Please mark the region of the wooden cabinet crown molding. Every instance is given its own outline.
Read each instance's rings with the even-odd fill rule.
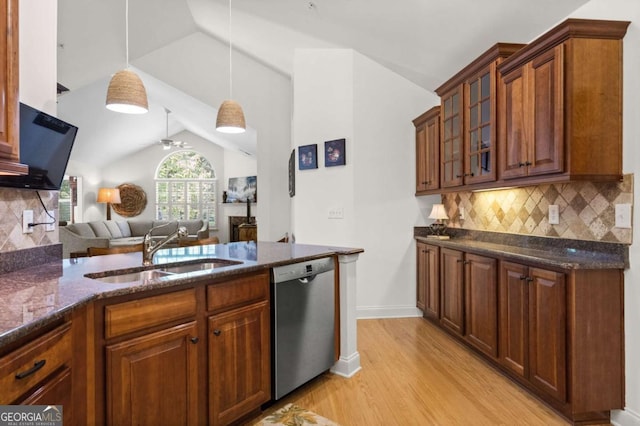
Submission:
[[[625,35],[630,22],[625,21],[592,20],[586,19],[568,19],[563,22],[527,45],[503,61],[498,67],[499,72],[504,75],[517,68],[522,66],[540,54],[550,49],[571,38],[579,38],[610,39],[615,40],[622,39]]]
[[[524,44],[506,43],[497,43],[490,48],[461,70],[434,91],[440,96],[448,92],[468,78],[472,75],[480,71],[483,67],[499,58],[508,58],[525,46]]]

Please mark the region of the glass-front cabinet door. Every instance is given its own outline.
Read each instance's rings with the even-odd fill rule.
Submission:
[[[465,106],[466,110],[465,121],[465,144],[466,152],[464,176],[464,184],[470,184],[496,180],[495,156],[496,130],[494,125],[496,108],[495,81],[496,70],[495,63],[491,63],[490,65],[477,74],[467,80],[464,86],[465,92]]]
[[[463,111],[462,104],[463,99],[462,92],[462,84],[441,97],[441,166],[440,170],[441,174],[441,187],[452,187],[462,185],[463,181],[463,136],[462,131],[463,119],[462,115]]]

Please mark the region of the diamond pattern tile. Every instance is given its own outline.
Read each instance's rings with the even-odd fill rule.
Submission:
[[[0,188],[0,251],[5,252],[45,245],[53,244],[58,242],[58,233],[57,229],[53,232],[45,232],[43,227],[36,228],[32,234],[22,234],[22,212],[26,209],[34,210],[34,222],[47,222],[48,218],[37,197],[35,191],[19,190]],[[58,203],[58,191],[40,191],[42,199],[48,209],[57,209]]]
[[[462,192],[442,195],[442,201],[450,218],[448,226],[475,230],[484,230],[540,236],[631,244],[633,230],[615,228],[615,204],[625,203],[633,205],[633,174],[626,174],[622,182],[601,183],[581,182],[543,185],[505,190],[481,192]],[[549,225],[547,215],[548,207],[552,204],[558,205],[560,212],[560,225]],[[459,207],[464,207],[466,212],[466,220],[459,221]]]

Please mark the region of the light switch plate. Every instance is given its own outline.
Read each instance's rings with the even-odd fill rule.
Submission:
[[[328,218],[331,219],[343,219],[344,217],[344,212],[342,207],[333,207],[335,208],[330,208],[328,212]]]
[[[464,207],[460,207],[459,210],[459,218],[460,220],[464,220],[465,218],[465,209]]]
[[[29,224],[34,222],[33,221],[34,215],[33,210],[24,210],[23,213],[22,220],[23,218],[22,225],[22,229],[23,233],[27,234],[28,233],[33,233],[33,227],[29,226]]]
[[[615,204],[615,228],[631,228],[631,204]]]
[[[559,223],[559,206],[557,205],[549,205],[548,216],[548,220],[549,224],[554,225],[558,225]]]

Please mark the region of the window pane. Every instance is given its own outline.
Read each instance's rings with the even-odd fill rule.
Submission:
[[[474,80],[469,86],[469,90],[470,104],[473,105],[477,103],[478,101],[478,80]]]
[[[459,114],[459,101],[458,99],[459,97],[457,93],[452,96],[452,114],[454,115]]]
[[[491,74],[487,73],[481,77],[481,96],[483,99],[489,97],[490,91],[490,75]]]
[[[475,105],[474,106],[470,108],[469,112],[470,116],[469,115],[470,125],[470,129],[474,129],[479,126],[478,125],[478,107],[479,106]]]
[[[481,103],[481,117],[482,115],[481,122],[484,123],[488,123],[490,119],[490,105],[489,100],[486,100]]]

